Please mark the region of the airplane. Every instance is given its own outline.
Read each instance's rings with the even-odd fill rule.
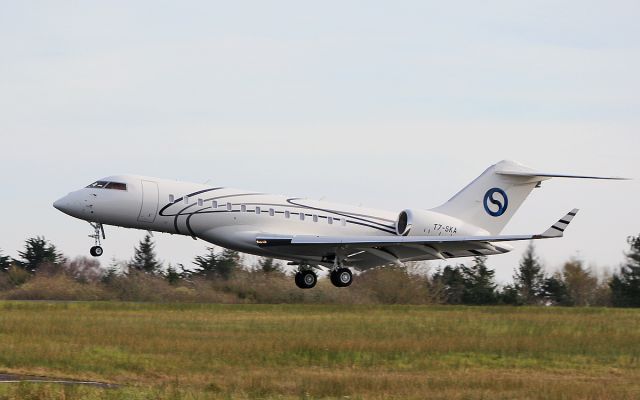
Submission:
[[[349,287],[354,279],[351,269],[364,270],[388,264],[400,265],[408,261],[435,260],[501,254],[514,250],[507,242],[555,238],[560,238],[579,210],[573,209],[541,234],[504,235],[500,233],[530,193],[544,181],[555,177],[621,180],[625,178],[560,174],[539,172],[512,161],[504,160],[491,166],[444,204],[431,209],[406,209],[399,212],[371,209],[298,198],[134,175],[117,175],[100,179],[55,201],[53,206],[64,213],[89,222],[93,229],[94,246],[90,250],[91,255],[97,257],[103,254],[101,239],[106,239],[103,225],[108,225],[189,236],[223,247],[246,253],[286,260],[297,269],[294,281],[299,288],[308,289],[315,287],[318,278],[315,270],[328,269],[331,283],[337,287]]]

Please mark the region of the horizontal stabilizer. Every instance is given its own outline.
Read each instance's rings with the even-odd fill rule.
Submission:
[[[495,173],[502,175],[511,176],[530,177],[553,178],[555,177],[560,178],[590,179],[607,180],[629,180],[629,178],[619,177],[587,176],[589,175],[576,175],[553,173],[549,173],[533,171],[502,170],[499,170]]]

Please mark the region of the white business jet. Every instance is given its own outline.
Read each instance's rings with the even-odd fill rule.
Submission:
[[[443,205],[432,209],[408,209],[398,212],[377,210],[298,198],[259,193],[236,189],[132,175],[120,175],[103,178],[56,201],[54,207],[69,215],[89,222],[93,228],[94,245],[89,252],[94,256],[102,255],[101,239],[105,239],[103,225],[109,225],[191,236],[226,248],[257,255],[288,260],[299,268],[294,281],[299,288],[313,288],[318,280],[314,268],[329,268],[331,282],[338,287],[350,286],[353,278],[350,268],[366,269],[387,264],[400,264],[407,261],[432,260],[507,253],[513,249],[507,242],[561,237],[578,210],[571,211],[542,233],[526,235],[499,235],[529,194],[544,181],[553,177],[603,179],[623,179],[615,178],[544,173],[535,171],[512,161],[501,161],[488,169]]]

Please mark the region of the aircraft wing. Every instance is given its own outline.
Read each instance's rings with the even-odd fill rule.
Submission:
[[[259,235],[256,239],[256,243],[262,247],[287,247],[288,250],[298,248],[309,254],[314,253],[318,254],[334,252],[338,249],[347,256],[346,260],[354,264],[363,263],[367,266],[371,264],[379,265],[404,261],[438,259],[479,255],[488,255],[505,253],[511,250],[510,246],[499,245],[503,242],[555,238],[562,237],[564,231],[579,210],[575,208],[541,234],[521,235],[465,236],[329,236],[297,235],[289,237],[278,235]]]

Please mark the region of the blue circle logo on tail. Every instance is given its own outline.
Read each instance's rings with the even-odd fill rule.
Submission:
[[[490,215],[494,217],[498,217],[502,215],[506,212],[508,205],[508,199],[507,195],[505,191],[499,188],[492,188],[485,193],[483,203],[485,211]]]

